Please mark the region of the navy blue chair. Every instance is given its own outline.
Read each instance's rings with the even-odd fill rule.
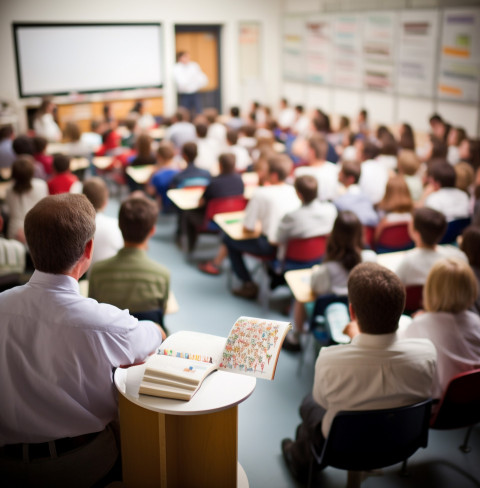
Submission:
[[[470,217],[466,217],[468,218],[463,218],[450,221],[447,225],[447,229],[445,233],[440,242],[440,244],[452,244],[456,243],[457,237],[462,234],[463,230],[470,225],[471,221]]]
[[[338,412],[333,421],[328,436],[321,447],[317,447],[321,442],[311,442],[312,459],[310,465],[308,487],[312,486],[313,476],[315,467],[322,469],[328,466],[349,471],[349,486],[360,486],[361,478],[361,472],[385,467],[402,462],[402,474],[406,474],[407,459],[411,456],[421,447],[427,447],[432,399],[428,399],[416,404],[397,408],[375,410]]]

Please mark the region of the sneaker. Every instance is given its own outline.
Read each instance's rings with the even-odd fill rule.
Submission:
[[[203,272],[207,274],[214,275],[219,275],[221,272],[220,268],[212,262],[206,262],[198,265],[198,269]]]
[[[251,282],[245,282],[241,287],[236,289],[232,290],[232,293],[236,296],[244,298],[253,300],[257,298],[258,292],[258,287],[255,283]]]
[[[293,336],[293,334],[287,334],[282,345],[282,349],[284,349],[291,352],[300,352],[301,350],[301,345],[298,339]]]
[[[284,438],[281,443],[282,454],[285,462],[290,473],[295,480],[302,482],[306,482],[306,477],[304,473],[300,473],[295,465],[291,452],[291,448],[294,443],[292,439]]]

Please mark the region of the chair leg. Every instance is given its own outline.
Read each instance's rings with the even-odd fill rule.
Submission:
[[[308,475],[307,488],[312,488],[314,470],[314,466],[315,460],[314,462],[313,456],[309,464],[309,471]]]
[[[468,444],[469,438],[473,428],[473,425],[469,427],[466,433],[463,444],[460,447],[459,445],[459,449],[464,453],[467,453],[471,451],[471,447]]]
[[[362,474],[364,473],[361,471],[348,471],[346,488],[360,488],[363,477]]]
[[[407,466],[407,459],[405,459],[402,464],[402,467],[400,472],[400,476],[403,477],[408,477],[409,475],[408,469]]]

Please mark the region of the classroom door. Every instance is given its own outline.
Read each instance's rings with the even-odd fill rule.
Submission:
[[[201,90],[202,104],[202,108],[213,107],[221,113],[220,61],[220,26],[187,26],[175,25],[176,48],[176,52],[183,51],[188,51],[192,60],[198,63],[208,78],[208,85]]]

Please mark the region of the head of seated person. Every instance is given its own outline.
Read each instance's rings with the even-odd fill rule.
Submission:
[[[55,154],[53,158],[53,168],[56,174],[62,174],[67,173],[70,169],[70,157],[67,156],[63,154]]]
[[[11,176],[14,183],[13,186],[13,191],[18,194],[21,194],[27,192],[32,189],[32,179],[34,178],[35,166],[32,156],[24,154],[18,157],[13,163]]]
[[[467,256],[470,266],[480,269],[480,226],[474,225],[469,225],[464,231],[462,235],[461,246],[460,244],[461,249]]]
[[[295,179],[294,186],[296,191],[299,198],[303,204],[307,205],[314,201],[318,195],[318,182],[316,178],[311,175],[301,175]]]
[[[427,169],[427,179],[433,186],[436,191],[442,188],[455,188],[456,176],[455,169],[444,159],[436,159],[438,160],[431,161]]]
[[[124,241],[126,247],[132,247],[145,248],[149,239],[155,232],[155,226],[158,215],[158,207],[154,202],[146,197],[139,195],[135,193],[124,201],[121,206],[119,212],[119,225]]]
[[[159,167],[163,167],[169,165],[175,157],[175,149],[173,145],[170,141],[162,141],[159,145],[157,151],[157,163]]]
[[[195,125],[196,132],[197,136],[199,139],[203,139],[207,137],[208,128],[207,124],[198,122]]]
[[[438,211],[428,207],[424,207],[414,210],[413,217],[409,224],[409,233],[416,246],[419,247],[434,249],[437,244],[439,243],[446,231],[447,227],[447,221],[445,215]]]
[[[193,165],[197,156],[198,152],[196,143],[192,142],[186,142],[182,147],[182,156],[188,165]]]
[[[95,210],[85,195],[65,193],[45,197],[27,213],[25,220],[25,234],[30,253],[36,270],[46,273],[55,274],[68,274],[77,278],[83,275],[90,265],[95,229]]]
[[[468,263],[461,259],[450,257],[437,261],[431,269],[428,276],[423,292],[423,301],[424,307],[427,312],[443,312],[455,314],[468,310],[476,300],[478,287],[476,279],[474,274]]]
[[[348,283],[348,290],[349,304],[351,317],[357,321],[361,333],[374,335],[391,334],[397,330],[400,317],[404,309],[405,301],[405,289],[401,281],[393,272],[378,264],[368,262],[359,264],[350,272]]]
[[[106,206],[108,202],[108,198],[109,194],[107,185],[103,179],[99,177],[92,177],[84,181],[83,188],[83,193],[88,199],[92,204],[96,212],[102,211]]]
[[[224,153],[219,156],[219,163],[220,173],[224,175],[231,174],[235,173],[236,158],[234,154],[230,153]]]
[[[360,178],[361,172],[361,165],[357,161],[351,160],[343,161],[341,169],[338,176],[339,182],[343,184],[347,188],[352,185],[358,184]]]
[[[25,135],[19,135],[13,140],[12,147],[16,155],[21,155],[25,154],[33,156],[35,151],[34,145],[32,139]]]
[[[292,171],[293,167],[293,163],[291,159],[287,155],[281,154],[276,155],[272,156],[268,159],[268,176],[270,184],[280,184],[285,182],[285,181]]]

